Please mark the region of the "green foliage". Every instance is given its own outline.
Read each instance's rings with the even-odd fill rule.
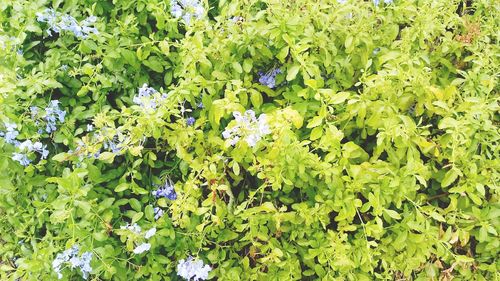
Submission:
[[[25,168],[11,157],[16,148],[0,137],[0,280],[54,280],[58,277],[51,265],[57,254],[76,244],[93,254],[91,280],[180,280],[175,269],[179,260],[193,255],[211,266],[211,280],[496,280],[499,276],[500,222],[499,173],[498,22],[498,4],[489,0],[402,0],[376,5],[371,1],[245,0],[202,2],[207,13],[189,24],[172,16],[170,1],[156,0],[85,1],[5,0],[0,2],[0,131],[5,132],[5,122],[16,122],[20,140],[40,140],[51,152],[46,160],[31,155],[33,162]],[[36,14],[50,7],[81,20],[94,15],[99,33],[80,39],[68,32],[47,34],[47,23],[38,22]],[[222,133],[238,123],[233,114],[251,109],[265,118],[271,132],[253,145],[241,139],[233,145]],[[46,107],[51,100],[58,100],[67,115],[54,132],[39,131],[45,120],[31,116],[30,106]],[[138,223],[144,230],[156,227],[149,252],[134,255],[133,250],[144,238],[120,228],[127,223]],[[143,83],[155,89],[159,100],[152,109],[133,101]],[[152,192],[171,179],[178,198],[155,198]],[[259,83],[260,75],[278,67],[280,71],[272,88]],[[65,268],[63,280],[80,280],[80,272]],[[162,218],[155,219],[155,206],[166,211]],[[120,144],[116,151],[110,148],[111,141]]]

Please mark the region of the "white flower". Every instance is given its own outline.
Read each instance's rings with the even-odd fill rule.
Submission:
[[[32,151],[33,149],[33,142],[32,144],[31,140],[25,140],[25,141],[19,144],[18,148],[23,151],[23,150]]]
[[[251,147],[253,147],[266,135],[271,133],[270,129],[267,122],[267,118],[266,114],[261,114],[258,119],[255,116],[255,112],[252,110],[247,110],[243,115],[239,112],[233,112],[236,124],[229,126],[223,131],[222,135],[224,139],[228,139],[230,145],[234,145],[239,142],[240,138],[244,139],[247,144]]]
[[[156,228],[152,228],[150,229],[146,232],[144,237],[146,238],[144,239],[148,239],[152,237],[156,232]]]
[[[142,230],[140,226],[135,223],[132,225],[131,226],[128,222],[126,225],[120,227],[120,229],[122,229],[129,230],[137,234],[139,234]]]
[[[149,243],[144,243],[140,245],[136,247],[133,251],[135,254],[140,254],[144,252],[149,250],[151,246]]]
[[[79,267],[82,273],[84,279],[87,279],[89,274],[92,270],[90,264],[92,257],[92,252],[87,252],[83,253],[80,257],[78,255],[79,249],[78,245],[74,245],[74,246],[58,254],[52,263],[52,267],[57,274],[60,280],[63,276],[61,272],[62,268],[61,267],[64,263],[69,262],[72,270],[76,267]]]
[[[189,257],[185,260],[180,260],[177,266],[177,274],[181,277],[187,280],[191,280],[192,277],[194,281],[201,279],[201,280],[205,280],[208,278],[208,274],[211,270],[211,267],[208,265],[204,265],[202,260],[193,261],[193,257]]]

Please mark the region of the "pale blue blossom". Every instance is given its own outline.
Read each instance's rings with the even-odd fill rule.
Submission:
[[[48,35],[51,36],[52,32],[59,33],[65,31],[72,32],[76,37],[80,39],[84,39],[93,34],[99,34],[98,29],[92,26],[98,19],[94,16],[88,17],[79,23],[75,18],[70,15],[66,14],[62,14],[52,9],[48,8],[42,12],[36,14],[38,22],[46,22],[48,27],[46,31]]]
[[[157,220],[161,218],[164,214],[164,212],[161,208],[157,207],[155,207],[154,210],[154,219]]]
[[[144,236],[145,239],[148,239],[152,237],[156,232],[156,228],[152,227],[154,228],[152,228],[147,231],[146,232]]]
[[[12,160],[17,161],[22,165],[24,166],[28,166],[31,162],[31,161],[25,153],[13,153],[12,156]]]
[[[0,136],[4,138],[6,143],[12,144],[16,145],[18,141],[16,139],[19,134],[19,133],[17,130],[17,124],[8,122],[6,122],[4,123],[6,130],[5,128],[5,132],[0,131]]]
[[[147,251],[151,248],[151,244],[147,243],[143,243],[139,245],[132,251],[136,254],[140,254]]]
[[[156,190],[152,191],[152,195],[156,197],[157,198],[163,197],[173,200],[177,199],[177,195],[175,191],[174,186],[170,179],[166,179],[165,183],[163,187],[160,187]]]
[[[60,109],[59,106],[59,101],[57,100],[52,100],[49,105],[45,108],[46,116],[45,114],[46,128],[46,132],[49,133],[56,131],[56,122],[58,121],[62,123],[65,119],[66,111]]]
[[[85,280],[88,278],[89,274],[92,270],[90,263],[92,259],[92,252],[86,252],[79,256],[78,257],[79,249],[78,245],[75,245],[70,248],[58,254],[52,263],[52,267],[57,274],[60,280],[63,276],[61,272],[63,265],[67,263],[71,269],[79,268],[81,272],[83,277]]]
[[[212,270],[210,266],[204,264],[202,260],[194,260],[191,256],[184,260],[185,259],[180,260],[177,266],[177,275],[187,280],[195,280],[193,281],[202,280],[206,280],[210,271]]]
[[[229,144],[234,146],[242,139],[251,147],[253,147],[266,135],[271,133],[270,129],[267,122],[267,118],[266,114],[261,114],[257,119],[253,110],[247,110],[243,115],[239,112],[232,112],[235,120],[232,126],[226,127],[222,134],[223,138],[229,140]]]
[[[203,7],[202,1],[198,0],[171,0],[170,5],[171,3],[171,14],[174,18],[179,19],[177,18],[182,18],[184,22],[188,25],[190,24],[192,18],[200,19],[204,16],[205,10],[204,5]]]
[[[140,226],[135,223],[131,225],[128,223],[125,225],[120,227],[120,229],[127,230],[129,230],[137,234],[141,233],[142,230]]]
[[[273,88],[276,86],[276,82],[275,79],[277,74],[281,73],[281,71],[279,68],[275,68],[265,73],[261,72],[258,72],[259,78],[259,83],[268,87],[272,89]]]
[[[138,89],[138,94],[133,97],[133,102],[138,105],[140,106],[145,110],[152,112],[165,100],[167,96],[165,93],[161,94],[153,88],[148,86],[145,82],[142,87]]]
[[[195,118],[194,117],[191,117],[187,118],[186,122],[187,126],[193,126],[195,122]]]

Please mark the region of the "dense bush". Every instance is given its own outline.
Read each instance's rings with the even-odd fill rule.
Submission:
[[[495,280],[499,277],[499,168],[498,29],[499,7],[495,0],[420,0],[368,1],[356,0],[236,0],[232,1],[162,0],[2,0],[0,6],[0,280],[171,280],[194,279],[253,280]]]

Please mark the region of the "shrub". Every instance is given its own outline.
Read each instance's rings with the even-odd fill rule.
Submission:
[[[498,5],[488,0],[285,1],[267,0],[202,1],[194,0],[49,1],[5,0],[0,3],[0,225],[0,279],[5,280],[166,280],[197,279],[240,280],[492,280],[498,279],[499,183]]]

